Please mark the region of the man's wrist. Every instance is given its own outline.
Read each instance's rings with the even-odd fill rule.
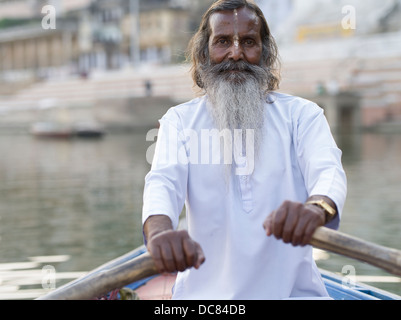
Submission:
[[[143,229],[145,237],[148,242],[154,237],[161,233],[166,231],[173,230],[173,228],[171,220],[168,216],[164,215],[153,215],[155,216],[151,216],[145,221]]]
[[[324,213],[325,220],[325,224],[326,224],[334,219],[337,215],[337,208],[335,204],[331,199],[326,196],[313,196],[309,198],[308,199],[305,204],[314,205],[320,208],[321,208]]]

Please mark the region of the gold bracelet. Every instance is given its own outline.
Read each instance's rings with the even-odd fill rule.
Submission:
[[[332,220],[335,216],[337,212],[336,211],[335,209],[330,206],[327,202],[322,199],[318,200],[311,200],[306,202],[305,204],[317,205],[318,206],[322,208],[325,212],[326,218],[326,222],[328,222]]]

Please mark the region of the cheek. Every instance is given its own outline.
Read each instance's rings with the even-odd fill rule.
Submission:
[[[245,53],[245,57],[247,61],[248,62],[252,64],[259,64],[261,60],[262,56],[262,49],[258,49],[254,48],[256,49],[248,50]]]
[[[210,61],[214,63],[221,63],[224,59],[226,55],[227,55],[226,50],[213,48],[212,46],[209,46],[209,53]]]

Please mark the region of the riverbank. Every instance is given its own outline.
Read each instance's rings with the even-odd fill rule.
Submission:
[[[167,97],[134,97],[130,98],[119,98],[99,99],[90,104],[83,104],[67,105],[54,101],[49,102],[48,106],[40,108],[25,109],[9,112],[3,112],[0,118],[0,133],[23,134],[28,134],[33,124],[37,122],[48,122],[66,125],[72,125],[82,123],[98,123],[104,128],[106,132],[123,132],[148,129],[158,127],[158,121],[167,111],[171,107],[179,103]]]

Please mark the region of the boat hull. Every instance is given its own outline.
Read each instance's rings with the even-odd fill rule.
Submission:
[[[334,300],[401,300],[400,296],[391,293],[362,283],[354,283],[350,285],[344,282],[344,278],[328,271],[320,269],[321,274],[327,290],[330,296]],[[176,274],[170,274],[166,275],[157,275],[132,283],[126,287],[136,292],[138,298],[142,300],[166,300],[171,299],[171,294],[175,279]],[[138,251],[138,255],[143,254],[147,250],[142,246]]]

